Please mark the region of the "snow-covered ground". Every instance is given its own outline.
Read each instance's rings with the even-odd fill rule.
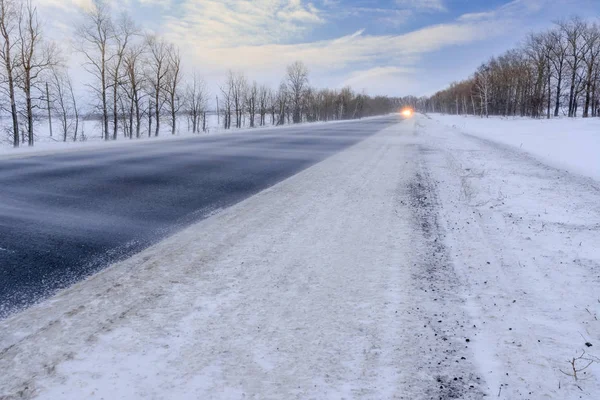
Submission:
[[[510,118],[490,117],[489,119],[470,116],[431,114],[430,117],[450,127],[455,127],[461,131],[511,146],[516,147],[534,156],[547,164],[600,180],[600,118],[564,118],[552,119]]]
[[[562,126],[571,122],[556,121],[556,126],[538,121],[501,121],[493,119],[486,123],[463,118],[469,135],[464,135],[461,128],[447,129],[448,119],[433,116],[445,123],[424,119],[419,122],[424,140],[424,164],[428,165],[439,195],[439,215],[449,252],[461,282],[464,304],[475,330],[473,345],[477,362],[492,396],[507,399],[567,399],[576,398],[597,399],[600,395],[600,294],[600,182],[584,175],[594,176],[597,161],[590,158],[579,164],[575,158],[564,158],[560,165],[577,172],[571,173],[539,161],[561,147],[557,142]],[[566,148],[579,148],[593,142],[593,132],[570,131],[561,134]],[[573,367],[568,363],[584,353],[586,359],[595,360],[588,369],[578,372],[578,381],[566,374],[573,374]],[[524,152],[516,142],[519,133],[538,143]],[[590,361],[576,360],[576,369],[584,368]],[[544,148],[545,128],[552,137]],[[595,121],[580,126],[594,126]],[[573,144],[581,137],[583,144]]]
[[[73,141],[71,136],[65,142],[54,121],[53,136],[50,136],[50,131],[47,119],[40,119],[35,125],[35,144],[31,148],[26,142],[21,144],[18,148],[13,148],[8,119],[0,120],[0,128],[5,134],[0,140],[0,158],[47,154],[51,153],[101,149],[109,147],[127,146],[142,143],[166,141],[211,135],[245,132],[256,132],[274,129],[284,129],[298,126],[293,124],[277,126],[270,123],[270,116],[267,117],[265,126],[258,126],[259,116],[256,117],[256,128],[250,128],[249,123],[245,118],[241,128],[224,129],[219,122],[223,120],[218,118],[216,114],[209,114],[207,118],[207,128],[206,132],[193,133],[186,117],[179,117],[176,126],[176,134],[172,134],[170,122],[166,119],[161,124],[159,136],[154,136],[154,130],[148,135],[147,124],[142,127],[140,138],[132,138],[124,137],[120,127],[118,139],[106,141],[101,138],[101,121],[84,121],[80,123],[85,135],[85,140],[81,141],[81,132],[78,141]],[[311,126],[326,124],[349,122],[345,120],[334,120],[332,121],[306,122],[302,123]],[[379,118],[379,117],[365,117],[364,119]],[[112,121],[109,126],[112,130]]]
[[[600,388],[600,350],[600,183],[592,178],[550,167],[519,149],[469,135],[434,120],[420,116],[390,128],[238,204],[219,213],[21,313],[0,322],[0,397],[54,399],[211,398],[236,399],[247,398],[482,399],[598,399]],[[583,353],[592,363],[574,379],[569,361]],[[575,360],[575,368],[583,368],[589,361]]]

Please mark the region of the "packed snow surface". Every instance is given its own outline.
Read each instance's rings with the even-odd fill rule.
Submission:
[[[600,270],[600,182],[549,166],[519,149],[477,137],[420,115],[384,130],[362,142],[246,200],[215,215],[21,313],[0,322],[0,398],[83,399],[175,398],[179,399],[304,398],[421,399],[598,399],[600,388]]]

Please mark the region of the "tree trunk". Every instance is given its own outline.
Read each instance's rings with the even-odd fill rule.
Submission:
[[[136,89],[134,93],[135,118],[136,120],[136,138],[139,139],[141,135],[141,117],[140,110],[139,97]]]
[[[67,141],[68,133],[68,126],[67,115],[66,111],[63,111],[62,116],[63,122],[62,120],[63,130],[63,142],[65,142]]]
[[[129,112],[129,139],[132,139],[133,137],[133,127],[134,111],[135,105],[134,100],[134,96],[132,96]]]
[[[53,134],[52,123],[52,117],[50,103],[49,90],[49,86],[47,82],[46,83],[46,93],[47,109],[48,113],[49,129],[49,134],[52,139]]]
[[[26,106],[27,126],[28,146],[34,146],[33,118],[32,104],[31,91],[31,80],[28,71],[25,78],[25,84]]]
[[[108,107],[107,103],[106,82],[106,67],[105,50],[103,48],[101,58],[101,81],[102,89],[101,87],[102,95],[103,119],[103,123],[104,131],[103,133],[105,141],[109,141],[108,126]]]
[[[151,101],[149,101],[148,114],[148,137],[151,137],[153,114],[152,116],[153,105]]]
[[[547,82],[547,88],[548,92],[547,101],[547,119],[551,119],[551,101],[552,103],[551,96],[551,66],[550,61],[548,56]]]
[[[557,85],[556,90],[557,90],[556,95],[556,101],[555,105],[554,116],[557,117],[559,116],[560,105],[560,101],[562,81],[562,75],[561,73],[558,77]]]
[[[5,50],[4,59],[5,69],[7,74],[6,78],[7,78],[9,93],[13,134],[13,147],[19,147],[20,141],[19,133],[18,114],[16,104],[16,100],[14,84],[13,69],[13,61],[10,52],[11,46],[9,33],[7,31],[5,25],[6,21],[2,20],[2,35],[4,39],[4,44]]]
[[[171,126],[172,131],[172,135],[175,135],[176,131],[176,114],[175,110],[172,110],[172,128]]]
[[[118,106],[117,102],[118,98],[118,85],[117,81],[118,77],[116,76],[115,76],[113,92],[113,133],[112,138],[113,140],[117,140],[118,127]]]
[[[175,135],[176,129],[176,109],[174,91],[171,95],[171,110],[172,124],[171,128],[172,130],[172,135]]]
[[[570,117],[574,117],[575,115],[574,108],[574,104],[575,94],[576,68],[574,68],[571,78],[571,83],[569,95],[569,105],[568,116]]]
[[[76,105],[74,105],[75,121],[75,127],[74,132],[73,141],[77,141],[78,132],[79,124],[79,113],[77,109]]]
[[[155,97],[155,118],[156,122],[155,133],[155,137],[159,137],[160,121],[160,107],[159,103],[160,99],[159,95],[159,91],[157,90]]]
[[[585,103],[583,113],[583,118],[588,118],[589,116],[589,110],[591,98],[592,82],[593,69],[594,63],[592,62],[588,68],[587,74],[586,90]]]

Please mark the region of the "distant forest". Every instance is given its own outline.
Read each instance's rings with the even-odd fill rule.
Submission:
[[[450,114],[467,114],[485,116],[528,116],[536,118],[548,118],[562,116],[600,117],[600,29],[598,25],[576,17],[567,20],[556,22],[553,28],[545,32],[530,34],[519,47],[491,59],[479,67],[472,77],[463,81],[451,84],[448,88],[437,93],[429,98],[414,100],[415,106],[425,112],[438,112]]]

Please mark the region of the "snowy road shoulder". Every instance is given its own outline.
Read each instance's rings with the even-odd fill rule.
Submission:
[[[441,207],[439,213],[456,271],[461,280],[467,308],[477,329],[477,337],[473,343],[478,362],[492,396],[505,399],[597,399],[600,395],[600,248],[600,182],[578,174],[578,168],[571,168],[572,173],[546,165],[517,146],[508,147],[503,144],[512,139],[503,137],[495,120],[488,120],[489,131],[483,125],[466,136],[457,129],[450,129],[437,122],[422,119],[421,130],[424,140],[424,163],[430,167],[432,177],[437,181]],[[544,132],[532,131],[529,136],[543,137]]]

